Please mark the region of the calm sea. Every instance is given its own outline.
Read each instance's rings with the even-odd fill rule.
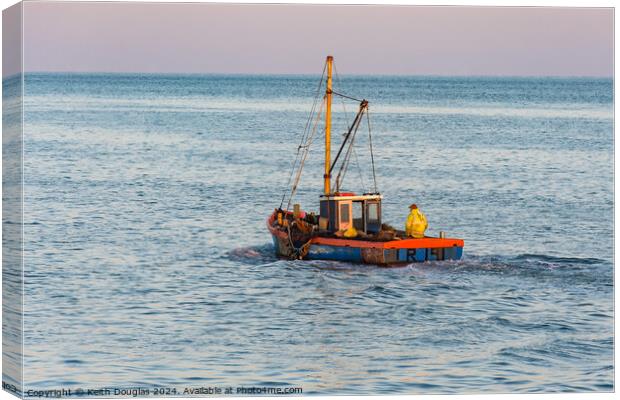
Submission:
[[[304,394],[340,394],[613,391],[613,81],[609,79],[518,78],[340,77],[335,90],[369,100],[378,189],[384,194],[384,221],[402,228],[411,202],[416,202],[428,217],[430,235],[442,231],[465,240],[465,257],[459,262],[425,263],[389,268],[329,262],[276,260],[264,220],[281,201],[318,82],[318,76],[31,74],[25,78],[24,202],[25,272],[25,389],[156,387],[183,389],[199,387],[302,387]],[[322,183],[321,135],[317,134],[296,199],[307,210],[317,209]],[[373,188],[364,123],[344,188],[358,192]],[[354,101],[334,101],[335,144],[358,107]]]

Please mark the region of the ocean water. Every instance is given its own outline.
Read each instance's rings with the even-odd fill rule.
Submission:
[[[416,202],[428,217],[430,235],[442,231],[465,240],[464,258],[457,262],[422,263],[390,268],[330,262],[289,261],[276,259],[264,219],[280,204],[318,83],[319,76],[136,75],[106,74],[30,74],[25,77],[24,184],[25,291],[24,306],[24,389],[175,388],[178,392],[194,387],[301,387],[304,394],[388,394],[591,391],[613,391],[613,83],[612,79],[556,78],[338,77],[335,90],[369,101],[378,189],[384,194],[383,221],[398,227],[404,224],[409,203]],[[305,210],[316,210],[322,186],[322,136],[318,133],[295,199]],[[357,192],[373,189],[365,124],[356,141],[356,159],[345,179],[344,188]],[[358,104],[334,100],[334,140],[337,145]]]

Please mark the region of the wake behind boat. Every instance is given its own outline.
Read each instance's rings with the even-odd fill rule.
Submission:
[[[330,260],[382,265],[443,260],[456,260],[462,257],[464,243],[463,239],[447,238],[441,232],[440,237],[425,237],[426,221],[415,205],[411,205],[412,212],[405,231],[395,229],[382,222],[382,196],[377,189],[367,100],[360,100],[334,91],[332,87],[333,57],[328,55],[320,82],[325,82],[325,93],[318,111],[316,109],[318,102],[316,97],[295,161],[291,178],[295,175],[285,208],[286,192],[280,205],[267,220],[267,226],[273,238],[276,255],[293,259]],[[323,109],[325,117],[325,170],[323,178],[323,194],[319,197],[319,214],[303,212],[299,204],[293,204],[293,211],[289,209],[295,194]],[[352,157],[355,153],[354,141],[365,115],[368,124],[370,157],[373,174],[374,191],[361,194],[340,190]],[[359,102],[359,109],[344,138],[332,162],[331,157],[332,99],[334,95]],[[332,183],[332,174],[337,168],[337,175]]]

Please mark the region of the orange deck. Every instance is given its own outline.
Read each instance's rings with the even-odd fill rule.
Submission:
[[[460,247],[464,247],[464,241],[461,239],[445,238],[423,238],[417,239],[413,238],[400,240],[395,240],[384,242],[375,242],[350,239],[315,237],[310,241],[314,244],[318,244],[344,247],[367,248],[400,249],[433,248]]]

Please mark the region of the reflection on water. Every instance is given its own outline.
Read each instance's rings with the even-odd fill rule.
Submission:
[[[25,207],[26,267],[25,334],[26,388],[91,388],[145,386],[300,386],[307,393],[469,393],[484,392],[609,391],[613,389],[612,156],[611,80],[563,79],[385,78],[359,77],[343,81],[343,92],[370,98],[379,186],[385,196],[384,219],[396,226],[404,222],[408,205],[414,200],[428,215],[431,235],[441,230],[466,239],[465,256],[462,261],[387,268],[327,262],[302,262],[275,259],[264,220],[278,204],[307,114],[304,105],[315,89],[315,77],[60,75],[37,74],[26,77]],[[306,209],[315,208],[321,185],[321,155],[313,151],[297,198]],[[367,162],[361,137],[358,146],[360,164]],[[336,131],[345,128],[340,111],[334,121]],[[352,173],[348,188],[361,192]],[[458,112],[416,112],[420,109]]]

